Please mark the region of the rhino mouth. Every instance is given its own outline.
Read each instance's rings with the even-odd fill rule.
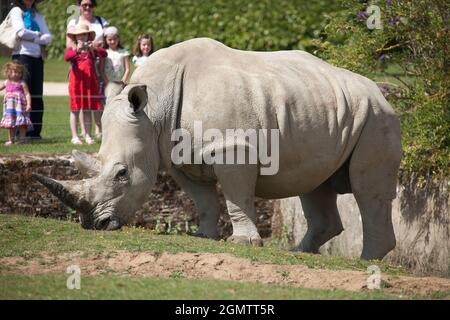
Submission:
[[[93,229],[98,230],[104,230],[111,231],[121,229],[122,225],[119,219],[116,218],[111,207],[106,204],[98,204],[93,211],[92,215],[94,218],[93,225]]]
[[[95,220],[93,229],[97,230],[101,230],[112,231],[117,230],[121,228],[121,226],[120,222],[115,219],[111,217],[105,217],[107,218],[99,219]]]

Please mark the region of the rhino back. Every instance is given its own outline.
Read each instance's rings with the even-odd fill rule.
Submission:
[[[192,133],[194,121],[201,121],[204,129],[215,128],[224,131],[228,129],[280,129],[280,170],[276,176],[261,176],[257,182],[261,195],[276,188],[284,198],[287,192],[298,194],[312,190],[325,180],[343,164],[352,152],[367,118],[370,108],[377,108],[379,113],[393,113],[374,83],[368,79],[346,70],[335,67],[305,52],[299,51],[251,52],[232,49],[212,39],[193,39],[162,50],[152,55],[145,65],[135,72],[132,81],[145,83],[156,92],[167,92],[167,88],[160,87],[175,65],[182,75],[172,91],[178,92],[183,96],[179,99],[178,124]],[[296,190],[292,190],[293,185],[297,186]]]

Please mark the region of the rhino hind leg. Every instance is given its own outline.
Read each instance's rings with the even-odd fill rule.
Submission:
[[[226,201],[227,208],[233,228],[233,234],[226,240],[230,242],[245,244],[250,244],[256,246],[262,246],[263,242],[257,230],[256,223],[256,218],[254,198],[257,175],[257,165],[215,165],[214,170],[218,180],[221,185]]]
[[[193,200],[199,215],[199,221],[200,223],[199,228],[196,232],[191,234],[194,236],[209,238],[214,239],[218,239],[219,235],[217,227],[220,211],[220,207],[215,183],[199,183],[190,179],[182,172],[176,169],[171,169],[170,174],[179,185]]]
[[[391,216],[391,204],[392,200],[387,200],[381,199],[371,196],[367,196],[357,195],[356,198],[361,213],[363,229],[363,250],[361,256],[362,259],[367,260],[380,260],[388,253],[395,248],[396,242]]]
[[[330,180],[328,180],[312,192],[300,196],[302,206],[307,223],[307,231],[298,248],[299,251],[311,253],[318,253],[321,246],[334,237],[338,235],[344,230],[337,207],[337,194],[332,185]]]
[[[376,117],[372,113],[362,133],[351,158],[349,172],[352,190],[360,210],[363,228],[363,247],[361,258],[366,260],[381,259],[395,247],[396,243],[391,214],[392,201],[396,196],[397,174],[401,158],[400,130],[398,121],[395,117],[381,114]]]

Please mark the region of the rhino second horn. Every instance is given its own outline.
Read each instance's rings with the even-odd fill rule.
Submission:
[[[34,178],[42,184],[49,189],[49,191],[62,201],[66,205],[84,214],[91,212],[93,208],[89,203],[74,192],[70,190],[68,186],[63,185],[63,182],[59,182],[53,179],[44,176],[39,174],[33,174],[33,178]]]
[[[75,165],[80,172],[84,177],[93,177],[99,174],[101,168],[100,163],[97,159],[90,155],[83,152],[77,150],[73,150],[72,153],[75,163]]]

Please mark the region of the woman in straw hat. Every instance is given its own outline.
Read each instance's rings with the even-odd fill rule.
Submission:
[[[101,102],[101,97],[99,93],[98,82],[95,67],[95,60],[97,57],[104,58],[108,55],[103,48],[94,46],[92,42],[95,38],[95,32],[89,28],[88,24],[80,24],[66,33],[71,38],[73,45],[66,50],[65,56],[65,60],[71,62],[72,67],[69,77],[70,111],[71,109],[70,119],[70,123],[72,135],[72,144],[82,144],[77,133],[77,127],[79,114],[81,110],[84,115],[83,120],[86,131],[84,138],[87,144],[92,144],[96,142],[90,137],[92,119],[91,116],[91,111],[100,111],[102,107]]]
[[[34,139],[40,139],[41,135],[44,107],[43,96],[44,70],[44,65],[42,48],[52,42],[52,36],[49,31],[47,24],[43,15],[37,11],[36,4],[43,0],[16,0],[10,14],[13,27],[17,35],[20,39],[19,45],[13,50],[12,58],[25,66],[27,75],[25,80],[29,88],[32,99],[32,111],[30,117],[33,124],[33,130],[27,133],[28,137]]]

